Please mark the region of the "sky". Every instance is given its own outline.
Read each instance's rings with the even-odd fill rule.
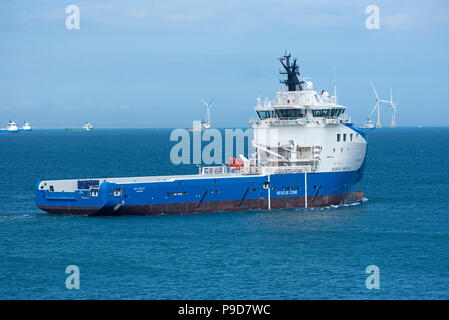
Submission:
[[[61,128],[79,126],[90,120],[96,128],[164,128],[191,127],[192,121],[204,118],[205,108],[201,101],[213,99],[212,120],[213,127],[247,127],[250,118],[255,118],[254,108],[257,96],[273,98],[279,87],[279,58],[287,50],[298,59],[302,76],[313,82],[317,91],[324,89],[332,92],[335,77],[340,103],[346,106],[355,124],[362,125],[377,100],[368,81],[373,81],[381,98],[389,99],[391,86],[397,105],[397,126],[449,126],[449,106],[447,101],[449,65],[449,1],[379,0],[275,0],[208,1],[204,0],[125,1],[1,0],[0,5],[0,128],[12,119],[20,124],[27,120],[36,128]],[[80,29],[72,30],[66,29],[66,8],[75,4],[80,10]],[[369,15],[365,9],[371,5],[377,5],[380,14],[379,29],[367,29],[365,22]],[[385,126],[390,122],[391,114],[386,105],[382,109],[381,119]]]

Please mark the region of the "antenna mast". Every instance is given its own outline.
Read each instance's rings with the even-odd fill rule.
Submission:
[[[338,101],[337,96],[337,92],[336,77],[336,67],[334,67],[334,104],[337,105]]]
[[[293,63],[290,62],[291,54],[287,54],[287,52],[285,52],[284,56],[278,59],[281,63],[285,70],[286,71],[280,71],[280,74],[287,75],[287,80],[280,80],[280,82],[284,84],[288,87],[288,91],[303,91],[302,85],[305,82],[299,80],[298,77],[300,75],[299,68],[297,64],[297,59],[295,58],[293,59]]]

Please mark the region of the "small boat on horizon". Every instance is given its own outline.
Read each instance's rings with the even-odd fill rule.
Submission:
[[[206,119],[201,121],[202,122],[194,122],[194,125],[192,129],[189,129],[189,131],[197,132],[201,132],[211,128],[210,111],[210,107],[211,109],[213,99],[210,100],[209,103],[202,99],[200,100],[205,104],[206,108]]]
[[[373,121],[368,118],[364,125],[363,124],[362,129],[369,130],[374,130],[376,127]]]
[[[28,121],[24,121],[24,123],[22,127],[21,129],[20,127],[20,131],[25,131],[27,132],[32,131],[32,128],[29,122]]]
[[[66,130],[71,131],[91,131],[95,128],[94,127],[90,122],[86,122],[84,126],[79,128],[66,128]]]

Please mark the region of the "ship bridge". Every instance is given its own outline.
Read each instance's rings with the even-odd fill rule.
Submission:
[[[293,168],[308,172],[315,172],[321,170],[335,170],[339,168],[357,167],[365,146],[365,142],[358,134],[349,128],[351,121],[345,114],[346,107],[338,103],[336,93],[331,96],[326,90],[316,91],[310,79],[299,79],[299,68],[295,58],[291,63],[291,56],[286,54],[280,60],[285,71],[279,72],[288,77],[280,82],[286,85],[285,90],[278,91],[274,100],[265,98],[263,102],[258,97],[255,109],[258,119],[250,121],[254,129],[254,138],[252,142],[257,151],[255,155],[257,166],[275,168]],[[357,155],[357,161],[349,164],[349,159]],[[343,149],[340,141],[345,143]]]
[[[258,117],[257,121],[252,121],[253,126],[260,126],[264,127],[272,125],[285,125],[300,124],[304,125],[309,124],[334,124],[348,122],[347,118],[343,117],[346,107],[338,104],[336,94],[331,97],[326,90],[322,90],[320,94],[315,91],[312,82],[308,80],[297,78],[300,74],[299,67],[295,58],[292,63],[290,54],[285,54],[282,58],[278,58],[285,70],[279,73],[288,77],[280,82],[286,85],[285,91],[278,91],[273,102],[266,97],[262,106],[260,97],[257,100],[257,105],[255,109]]]
[[[313,90],[313,84],[308,80],[305,85],[305,89],[301,91],[278,91],[275,101],[269,101],[266,97],[263,106],[259,97],[255,109],[258,118],[256,125],[260,122],[265,123],[275,123],[288,125],[288,120],[302,120],[306,124],[308,119],[310,123],[315,123],[316,118],[340,120],[342,121],[332,121],[329,123],[334,123],[345,122],[347,119],[343,117],[346,107],[336,103],[336,99],[333,95],[331,98],[325,89],[319,94]],[[287,120],[286,123],[282,120]]]

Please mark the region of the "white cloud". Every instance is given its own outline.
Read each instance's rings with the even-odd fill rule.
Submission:
[[[396,31],[402,31],[414,28],[414,23],[417,22],[417,19],[414,19],[412,15],[408,13],[399,13],[391,15],[385,17],[381,16],[381,27],[386,27],[391,30]]]

